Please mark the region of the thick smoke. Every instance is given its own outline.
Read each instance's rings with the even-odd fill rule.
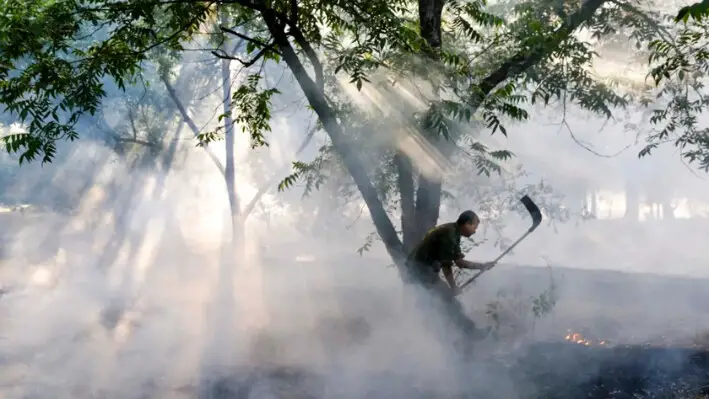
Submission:
[[[638,131],[573,114],[561,124],[556,111],[535,110],[531,121],[507,127],[509,139],[489,138],[482,128],[474,137],[493,148],[508,148],[517,154],[501,176],[482,177],[454,162],[424,159],[455,178],[450,186],[457,201],[443,204],[440,222],[452,221],[462,209],[482,210],[483,226],[468,259],[486,261],[500,253],[500,236],[514,240],[530,222],[511,207],[493,208],[500,192],[513,200],[541,181],[560,195],[562,208],[575,216],[543,225],[495,269],[481,278],[460,300],[477,323],[496,327],[497,342],[491,337],[477,345],[473,361],[460,356],[453,329],[443,322],[438,309],[417,306],[421,293],[407,291],[379,242],[361,256],[355,252],[373,228],[359,198],[346,202],[340,198],[348,193],[327,186],[303,200],[298,192],[268,193],[258,211],[244,222],[244,256],[230,252],[231,230],[225,184],[209,159],[189,141],[169,141],[169,150],[157,155],[141,150],[135,158],[120,156],[105,146],[86,141],[66,147],[67,157],[53,164],[13,167],[14,178],[4,188],[19,209],[2,208],[0,233],[0,396],[11,398],[45,397],[156,398],[227,397],[246,398],[533,397],[543,391],[542,382],[527,371],[540,367],[520,366],[531,342],[565,342],[565,335],[576,332],[613,345],[653,341],[668,345],[691,345],[692,338],[707,331],[708,295],[705,290],[706,224],[697,221],[706,216],[704,177],[691,173],[671,149],[663,149],[647,159],[637,160]],[[364,135],[371,155],[409,141],[399,116],[421,105],[413,101],[402,110],[382,93],[365,92],[364,104],[384,113],[381,129]],[[305,112],[275,120],[269,168],[285,167],[312,121]],[[237,173],[240,195],[247,199],[264,183],[259,167]],[[559,369],[578,367],[575,353],[561,353],[554,347],[543,354],[561,358]],[[239,139],[239,165],[251,169],[247,140]],[[300,159],[311,160],[325,140],[319,134]],[[553,309],[542,315],[533,314],[540,297]],[[604,368],[595,363],[585,368],[585,375],[597,376]],[[209,114],[194,116],[200,125],[209,123]],[[23,209],[22,201],[48,205]],[[637,195],[638,209],[631,208],[630,193]],[[427,148],[410,147],[423,158]],[[520,165],[526,176],[513,175]]]
[[[6,397],[192,397],[209,394],[230,397],[315,397],[410,396],[422,392],[449,395],[467,390],[460,363],[442,321],[433,310],[422,313],[407,300],[395,271],[377,258],[317,252],[318,243],[288,246],[288,237],[263,236],[261,222],[247,224],[246,261],[230,258],[222,250],[228,235],[226,200],[220,200],[219,182],[192,172],[209,161],[194,151],[175,151],[170,170],[163,169],[164,159],[134,168],[124,164],[110,149],[85,141],[75,147],[66,160],[40,168],[32,166],[22,171],[14,189],[25,189],[35,201],[40,194],[51,198],[59,193],[78,199],[77,205],[66,212],[48,208],[6,212],[3,246],[0,351],[2,394]],[[298,252],[315,254],[317,258],[297,257]],[[224,269],[230,269],[232,278],[225,280]]]

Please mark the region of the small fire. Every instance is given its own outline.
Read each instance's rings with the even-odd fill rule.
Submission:
[[[589,339],[585,337],[580,333],[569,330],[567,335],[565,336],[565,340],[573,343],[586,346],[597,345],[605,345],[608,343],[604,340],[595,340]]]

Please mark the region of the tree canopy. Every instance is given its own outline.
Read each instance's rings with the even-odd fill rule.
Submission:
[[[685,23],[691,18],[699,22],[701,22],[703,18],[709,15],[709,1],[704,1],[695,3],[688,6],[682,7],[675,18],[676,21],[684,21]]]

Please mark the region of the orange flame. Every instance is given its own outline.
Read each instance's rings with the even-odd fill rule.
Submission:
[[[595,341],[585,337],[580,333],[569,330],[567,335],[565,336],[565,340],[576,344],[588,346],[595,345],[605,345],[608,343],[604,340],[599,340]]]

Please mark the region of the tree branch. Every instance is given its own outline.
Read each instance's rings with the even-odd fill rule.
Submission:
[[[315,84],[317,89],[324,92],[324,76],[322,63],[321,63],[317,54],[296,25],[295,22],[288,21],[290,29],[288,33],[294,38],[297,44],[301,47],[311,63],[313,67],[315,75]]]
[[[141,145],[153,148],[160,148],[160,145],[143,140],[134,138],[128,138],[117,136],[119,137],[115,137],[116,141],[121,142],[128,143],[132,143]]]
[[[132,109],[129,108],[128,111],[129,120],[132,132],[132,137],[122,137],[115,134],[114,138],[117,142],[138,144],[152,148],[160,148],[159,144],[151,142],[144,140],[138,139],[137,129],[136,127],[135,120]]]
[[[182,116],[183,119],[191,129],[196,138],[199,134],[199,129],[190,117],[182,103],[177,96],[175,91],[168,79],[164,74],[161,78],[168,92],[169,96]],[[201,146],[204,148],[208,155],[223,175],[225,172],[225,167],[211,149],[206,145]]]
[[[485,98],[497,85],[510,78],[519,75],[529,68],[533,66],[551,53],[556,46],[555,45],[567,38],[577,28],[592,17],[595,13],[607,0],[586,0],[578,10],[567,18],[560,28],[554,32],[551,39],[537,45],[530,50],[525,51],[521,51],[505,62],[477,85],[479,90],[471,100],[473,112],[482,104]]]
[[[137,139],[137,131],[135,123],[133,114],[132,109],[129,108],[128,111],[130,123],[133,134],[133,138],[136,139]]]
[[[255,64],[258,60],[262,58],[266,52],[272,52],[280,55],[280,52],[276,48],[274,42],[268,43],[255,39],[224,26],[220,26],[221,31],[235,36],[241,39],[232,52],[235,53],[242,43],[247,42],[253,43],[261,47],[258,53],[251,59],[247,61],[241,59],[235,56],[226,53],[226,51],[221,48],[211,51],[212,54],[218,58],[226,60],[233,60],[239,62],[245,67],[249,67]]]
[[[239,62],[245,67],[249,67],[255,64],[267,51],[271,51],[273,49],[273,45],[271,45],[262,48],[251,60],[245,61],[237,57],[229,55],[222,49],[218,49],[210,52],[218,58],[226,60],[234,60]]]
[[[244,218],[248,217],[265,193],[275,185],[280,179],[278,172],[274,177],[260,187],[257,192],[243,210],[242,215]],[[311,129],[307,134],[303,141],[299,147],[296,151],[296,157],[299,156],[311,141],[315,133],[318,129],[317,126]],[[284,171],[287,172],[287,169]]]
[[[631,4],[624,2],[616,0],[609,0],[609,2],[615,4],[622,9],[639,17],[643,20],[656,31],[661,38],[668,43],[674,43],[673,39],[671,38],[671,34],[666,28],[662,26],[656,21],[651,18],[635,6]]]
[[[252,0],[225,0],[224,3],[235,3],[247,8],[260,12],[265,19],[270,16],[271,20],[271,24],[268,28],[272,35],[277,31],[281,31],[286,25],[290,28],[288,33],[285,34],[286,40],[288,35],[292,36],[307,56],[314,69],[315,77],[315,86],[319,91],[324,92],[324,78],[323,67],[316,53],[297,25],[297,0],[291,0],[291,18],[286,15],[263,3]],[[239,33],[228,28],[220,27],[223,30],[265,47],[267,44]],[[290,43],[286,41],[290,48]],[[284,56],[280,52],[279,55]],[[283,44],[282,42],[279,47]]]
[[[245,41],[253,43],[263,48],[269,47],[273,47],[273,44],[269,44],[260,40],[252,38],[248,36],[238,32],[232,29],[222,26],[219,27],[223,32],[231,34],[240,38]],[[274,47],[270,50],[279,53]]]
[[[296,15],[290,18],[286,15],[280,13],[271,8],[267,8],[263,6],[259,6],[248,0],[235,0],[237,3],[261,12],[265,17],[264,12],[270,15],[273,19],[273,27],[280,30],[286,25],[290,28],[285,37],[289,35],[293,37],[298,45],[303,50],[313,67],[315,75],[315,84],[318,89],[324,92],[324,78],[323,67],[316,52],[314,50],[297,25],[297,0],[292,0],[291,7],[291,12]],[[270,26],[271,35],[275,35]]]

